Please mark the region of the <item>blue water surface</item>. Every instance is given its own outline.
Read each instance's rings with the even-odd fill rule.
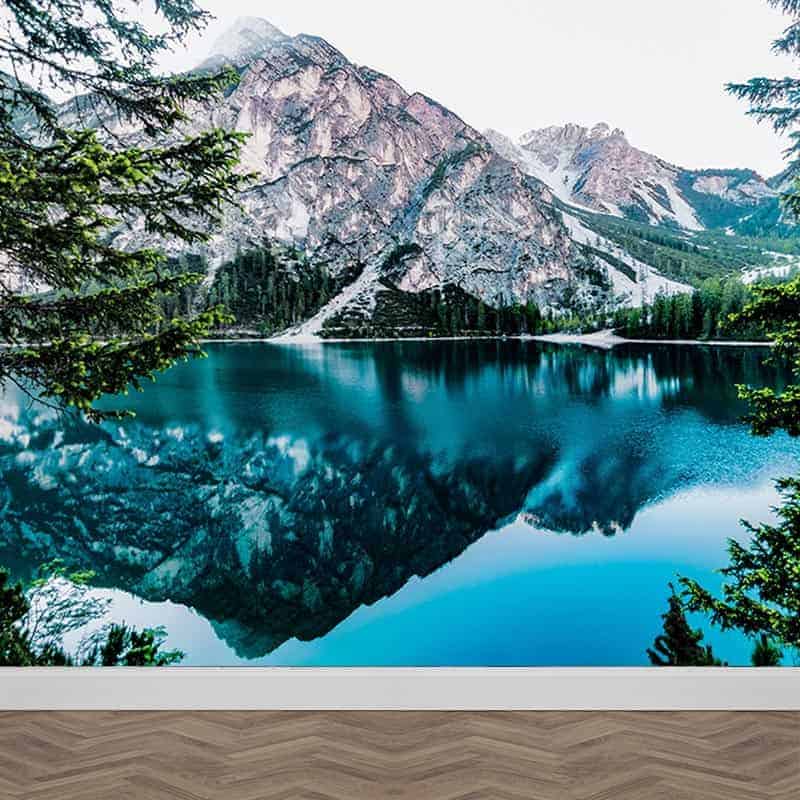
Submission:
[[[778,500],[772,480],[797,468],[799,449],[788,437],[753,438],[743,421],[736,383],[781,386],[789,376],[779,367],[764,365],[762,349],[731,347],[628,346],[610,351],[515,341],[468,341],[283,345],[261,343],[208,345],[209,359],[178,366],[140,395],[106,401],[106,408],[134,408],[136,419],[100,427],[67,424],[29,407],[9,392],[0,419],[0,467],[4,480],[0,535],[0,559],[23,577],[51,556],[97,571],[98,592],[114,599],[111,615],[139,625],[165,625],[171,645],[186,651],[185,665],[402,666],[627,666],[647,664],[646,649],[659,632],[671,582],[686,574],[717,588],[728,537],[746,538],[739,520],[765,521]],[[717,654],[733,665],[748,664],[752,643],[734,633],[720,633],[698,618]]]

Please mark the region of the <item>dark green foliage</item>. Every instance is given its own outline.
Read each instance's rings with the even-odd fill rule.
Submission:
[[[782,78],[756,77],[745,83],[728,85],[728,91],[735,96],[748,102],[750,106],[748,113],[760,122],[764,121],[771,125],[775,131],[781,134],[787,133],[792,143],[786,153],[792,160],[789,174],[795,177],[800,156],[800,135],[796,130],[800,115],[800,79],[787,76]],[[794,0],[767,0],[771,5],[780,9],[790,17],[791,21],[781,37],[773,43],[773,51],[793,57],[800,57],[800,4]],[[795,178],[793,189],[783,196],[783,206],[796,218],[800,213],[800,185]]]
[[[779,647],[772,643],[766,635],[762,635],[757,641],[751,657],[751,662],[754,667],[776,667],[780,666],[783,658],[783,652]]]
[[[321,335],[331,338],[365,338],[482,336],[539,334],[555,330],[554,322],[542,315],[536,303],[504,305],[501,299],[496,308],[452,285],[417,293],[403,292],[384,279],[382,289],[377,295],[375,308],[369,320],[354,312],[337,315],[327,320]]]
[[[187,139],[177,133],[186,102],[209,100],[237,78],[231,71],[162,77],[154,72],[157,56],[190,32],[204,26],[209,16],[188,0],[159,0],[155,8],[165,24],[165,33],[152,34],[104,0],[7,0],[9,26],[0,36],[0,60],[7,70],[0,75],[0,248],[5,258],[0,270],[0,342],[12,346],[0,352],[0,379],[14,380],[24,389],[62,406],[73,406],[94,420],[103,416],[92,405],[103,394],[121,392],[171,365],[176,359],[199,355],[198,338],[227,319],[219,308],[166,320],[160,312],[163,295],[180,293],[203,277],[193,273],[169,274],[162,256],[153,249],[124,250],[115,246],[111,232],[126,224],[139,225],[150,235],[191,245],[205,241],[219,222],[225,204],[236,198],[245,178],[235,173],[243,136],[214,129]],[[49,294],[21,297],[14,293],[15,277],[22,275],[35,286],[49,286]],[[127,123],[135,138],[124,141],[106,124],[118,118]],[[43,92],[76,96],[65,109],[55,106]]]
[[[635,281],[638,279],[637,273],[630,265],[610,254],[602,250],[586,245],[584,247],[586,251],[600,259],[627,276],[630,280]]]
[[[11,584],[9,571],[0,567],[0,666],[166,666],[181,661],[185,655],[179,651],[163,651],[162,647],[166,637],[163,629],[147,629],[140,631],[122,624],[114,624],[99,631],[81,644],[75,653],[66,652],[63,645],[64,636],[103,616],[108,607],[106,603],[92,599],[88,594],[87,585],[92,573],[66,573],[62,566],[55,563],[43,567],[38,578],[26,592],[21,583]]]
[[[620,210],[623,214],[625,218],[645,224],[650,224],[652,212],[647,204],[637,196],[636,198],[637,202],[627,205],[620,206]]]
[[[763,327],[775,344],[776,355],[787,359],[792,365],[795,376],[800,378],[800,276],[783,284],[758,286],[754,290],[752,300],[737,317],[740,322],[754,323]],[[750,103],[750,113],[761,121],[767,120],[777,132],[783,132],[792,128],[800,117],[800,80],[787,77],[782,79],[755,78],[744,84],[733,84],[728,87],[730,92]],[[753,410],[750,418],[755,434],[768,435],[777,430],[783,429],[793,436],[800,436],[800,384],[795,383],[779,394],[770,388],[741,387],[741,395],[750,402]],[[770,0],[771,5],[778,7],[791,17],[791,23],[781,38],[774,43],[773,50],[796,57],[800,55],[800,3],[789,0]],[[793,189],[784,196],[784,204],[795,217],[800,213],[800,185],[796,182]],[[795,173],[800,155],[800,135],[795,131],[790,134],[793,143],[789,151],[795,160],[787,172],[787,178]]]
[[[360,273],[363,267],[358,263],[348,272],[333,279],[325,267],[310,264],[306,258],[293,251],[283,251],[271,248],[266,242],[263,246],[240,252],[217,271],[214,282],[204,300],[211,307],[220,303],[230,310],[237,326],[255,328],[262,335],[272,335],[310,318]]]
[[[784,503],[775,510],[777,523],[756,525],[743,523],[751,538],[745,545],[731,539],[728,546],[729,565],[720,571],[724,579],[721,599],[692,579],[681,578],[688,607],[711,615],[712,621],[724,630],[736,629],[761,638],[753,654],[753,663],[770,664],[780,661],[779,646],[797,649],[800,645],[800,478],[786,478],[777,482]],[[735,322],[760,325],[775,343],[776,357],[789,360],[796,378],[800,377],[800,277],[782,284],[756,286],[750,301],[737,317]],[[777,80],[757,78],[747,83],[728,87],[732,93],[751,102],[751,114],[762,120],[768,120],[778,132],[792,128],[800,117],[800,80],[788,78]],[[767,435],[782,429],[794,436],[800,435],[800,384],[795,383],[779,394],[770,388],[739,387],[741,396],[750,401],[752,409],[750,419],[755,435]],[[771,0],[771,4],[792,15],[792,23],[774,46],[775,50],[795,56],[800,55],[800,0]],[[800,187],[796,186],[785,199],[787,208],[796,216],[800,211]],[[795,131],[790,151],[796,159],[800,153],[800,138]]]
[[[619,246],[630,255],[666,276],[693,286],[698,286],[707,279],[741,275],[743,270],[776,265],[772,253],[791,255],[800,254],[800,240],[773,235],[759,237],[731,236],[719,231],[688,232],[664,226],[654,226],[614,217],[572,210],[588,228]],[[618,259],[601,254],[596,247],[590,247],[592,253],[619,269]],[[631,267],[626,267],[623,272],[633,279],[639,278]],[[757,214],[753,215],[752,234],[758,233]]]
[[[681,578],[690,610],[710,613],[713,622],[724,630],[737,629],[748,635],[765,635],[773,642],[792,648],[800,648],[800,478],[786,478],[777,482],[784,503],[774,511],[779,518],[775,525],[742,523],[753,538],[747,546],[730,539],[728,547],[729,565],[720,571],[725,579],[720,600],[694,580]]]
[[[711,645],[701,645],[704,635],[701,630],[692,629],[688,622],[683,603],[671,585],[672,593],[669,599],[669,610],[662,616],[664,633],[656,638],[653,647],[647,650],[651,665],[661,667],[707,667],[722,666],[722,662],[715,658]]]
[[[183,654],[178,651],[160,651],[165,638],[163,629],[147,629],[140,632],[123,624],[113,624],[108,630],[105,641],[99,649],[99,662],[101,666],[124,666],[129,667],[168,666],[182,660]]]
[[[752,299],[736,318],[736,324],[760,325],[774,343],[775,358],[785,359],[791,364],[795,378],[800,378],[800,276],[785,283],[772,285],[766,284],[754,287]],[[778,393],[772,388],[740,387],[740,395],[751,404],[751,413],[748,418],[756,435],[769,435],[778,430],[785,430],[792,436],[800,436],[800,384],[794,383]]]
[[[619,335],[632,339],[699,340],[724,340],[757,341],[765,338],[763,327],[757,320],[747,320],[740,316],[751,295],[750,289],[738,280],[732,279],[709,279],[693,294],[672,295],[658,294],[651,303],[641,308],[621,308],[615,313],[613,324]]]
[[[775,237],[788,238],[800,236],[800,225],[787,223],[783,212],[780,200],[776,198],[768,203],[763,203],[736,224],[735,229],[740,236],[757,238],[766,237]]]
[[[27,639],[23,630],[18,626],[18,622],[26,616],[28,607],[21,584],[10,584],[10,575],[7,570],[0,568],[0,667],[9,666],[27,666],[33,661],[32,656]]]

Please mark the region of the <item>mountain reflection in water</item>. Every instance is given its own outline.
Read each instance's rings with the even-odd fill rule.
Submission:
[[[511,341],[474,341],[282,346],[267,344],[209,345],[210,359],[176,367],[140,396],[108,401],[107,407],[133,407],[136,420],[94,427],[32,407],[9,388],[0,410],[0,561],[22,576],[55,557],[96,572],[98,585],[123,589],[150,600],[168,600],[196,608],[239,655],[251,658],[267,654],[291,638],[308,641],[325,635],[357,609],[398,592],[413,576],[426,577],[461,554],[487,532],[515,520],[555,533],[614,535],[629,528],[643,508],[690,486],[743,487],[767,468],[779,473],[798,452],[786,438],[753,439],[739,421],[744,409],[736,397],[735,383],[781,385],[787,375],[762,363],[763,349],[631,346],[611,352]]]

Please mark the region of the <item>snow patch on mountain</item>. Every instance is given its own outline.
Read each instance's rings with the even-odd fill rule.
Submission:
[[[203,252],[210,266],[207,286],[236,250],[273,243],[300,251],[309,264],[322,266],[339,286],[356,274],[360,276],[310,320],[290,333],[297,338],[320,336],[324,323],[333,317],[364,321],[366,328],[386,286],[411,294],[451,285],[493,307],[535,301],[542,309],[583,311],[610,306],[615,299],[638,306],[658,291],[689,291],[604,242],[592,246],[617,258],[617,268],[585,246],[581,209],[623,215],[629,205],[643,208],[653,221],[673,219],[687,227],[697,226],[690,208],[665,176],[673,176],[667,164],[630,147],[622,132],[601,124],[590,130],[576,125],[531,132],[515,143],[491,131],[485,137],[430,97],[408,93],[390,77],[354,64],[324,39],[306,35],[288,37],[263,19],[243,18],[216,42],[205,65],[237,62],[241,80],[213,104],[189,103],[183,134],[192,135],[215,126],[249,133],[243,147],[241,168],[257,175]],[[133,226],[120,234],[120,245],[165,246],[140,227]],[[561,203],[576,207],[575,213],[562,220]]]
[[[649,265],[631,256],[623,248],[587,227],[577,216],[564,210],[563,217],[573,239],[582,244],[587,245],[610,256],[630,268],[636,276],[635,280],[611,263],[605,265],[613,285],[615,298],[622,305],[633,307],[640,307],[651,301],[656,294],[665,294],[669,296],[694,292],[692,287],[665,277]]]
[[[662,181],[658,184],[663,188],[667,195],[672,213],[672,215],[662,213],[661,220],[673,218],[682,228],[695,231],[704,229],[699,221],[692,207],[679,192],[673,182],[669,181]]]
[[[279,336],[274,338],[274,341],[288,343],[300,343],[320,341],[323,328],[326,321],[335,317],[346,310],[358,309],[368,319],[376,304],[375,295],[380,289],[379,281],[380,273],[376,263],[374,263],[364,269],[360,276],[335,297],[312,318]]]
[[[508,160],[518,164],[525,173],[536,178],[549,187],[556,197],[564,202],[573,203],[573,190],[580,175],[580,170],[569,166],[569,157],[562,153],[556,154],[546,162],[530,151],[523,148],[508,137],[497,131],[490,129],[484,132],[485,136],[499,154]]]
[[[553,195],[543,184],[531,180],[515,163],[499,156],[481,134],[434,100],[418,93],[410,95],[389,77],[353,63],[325,40],[312,36],[286,37],[267,23],[260,27],[245,19],[213,49],[238,58],[242,53],[259,54],[240,67],[241,78],[220,104],[189,109],[189,134],[218,125],[249,134],[243,148],[241,168],[259,177],[241,197],[240,210],[228,214],[220,234],[243,247],[266,240],[297,248],[314,264],[323,264],[334,280],[359,268],[363,275],[340,302],[368,310],[380,288],[370,277],[372,269],[400,290],[415,293],[451,284],[489,304],[535,301],[543,307],[559,308],[566,294],[589,307],[604,301],[605,286],[596,283],[597,271],[571,239],[552,203]],[[392,253],[404,247],[418,247],[417,257],[392,260]],[[309,328],[315,333],[327,317],[319,315]],[[205,252],[210,264],[218,263],[217,252]],[[330,315],[346,310],[335,305],[323,312]]]
[[[744,284],[751,285],[767,278],[772,278],[787,279],[800,270],[800,256],[771,252],[771,256],[774,262],[772,266],[762,266],[746,269],[742,273],[741,279]]]

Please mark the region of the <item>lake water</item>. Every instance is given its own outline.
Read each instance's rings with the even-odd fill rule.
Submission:
[[[681,573],[718,586],[713,570],[726,564],[725,539],[744,536],[739,519],[765,520],[777,498],[771,480],[797,468],[800,447],[784,436],[756,440],[742,423],[735,383],[780,385],[788,376],[762,364],[764,349],[630,345],[610,351],[518,341],[288,344],[211,344],[208,359],[174,367],[142,394],[107,403],[136,410],[136,419],[95,428],[30,407],[9,390],[0,407],[0,561],[22,577],[53,557],[96,571],[99,591],[114,597],[114,616],[139,625],[165,625],[172,645],[187,651],[186,665],[486,665],[626,666],[646,664],[645,651],[659,631],[671,580]],[[751,645],[736,634],[721,634],[707,627],[707,638],[730,664],[747,664]]]

